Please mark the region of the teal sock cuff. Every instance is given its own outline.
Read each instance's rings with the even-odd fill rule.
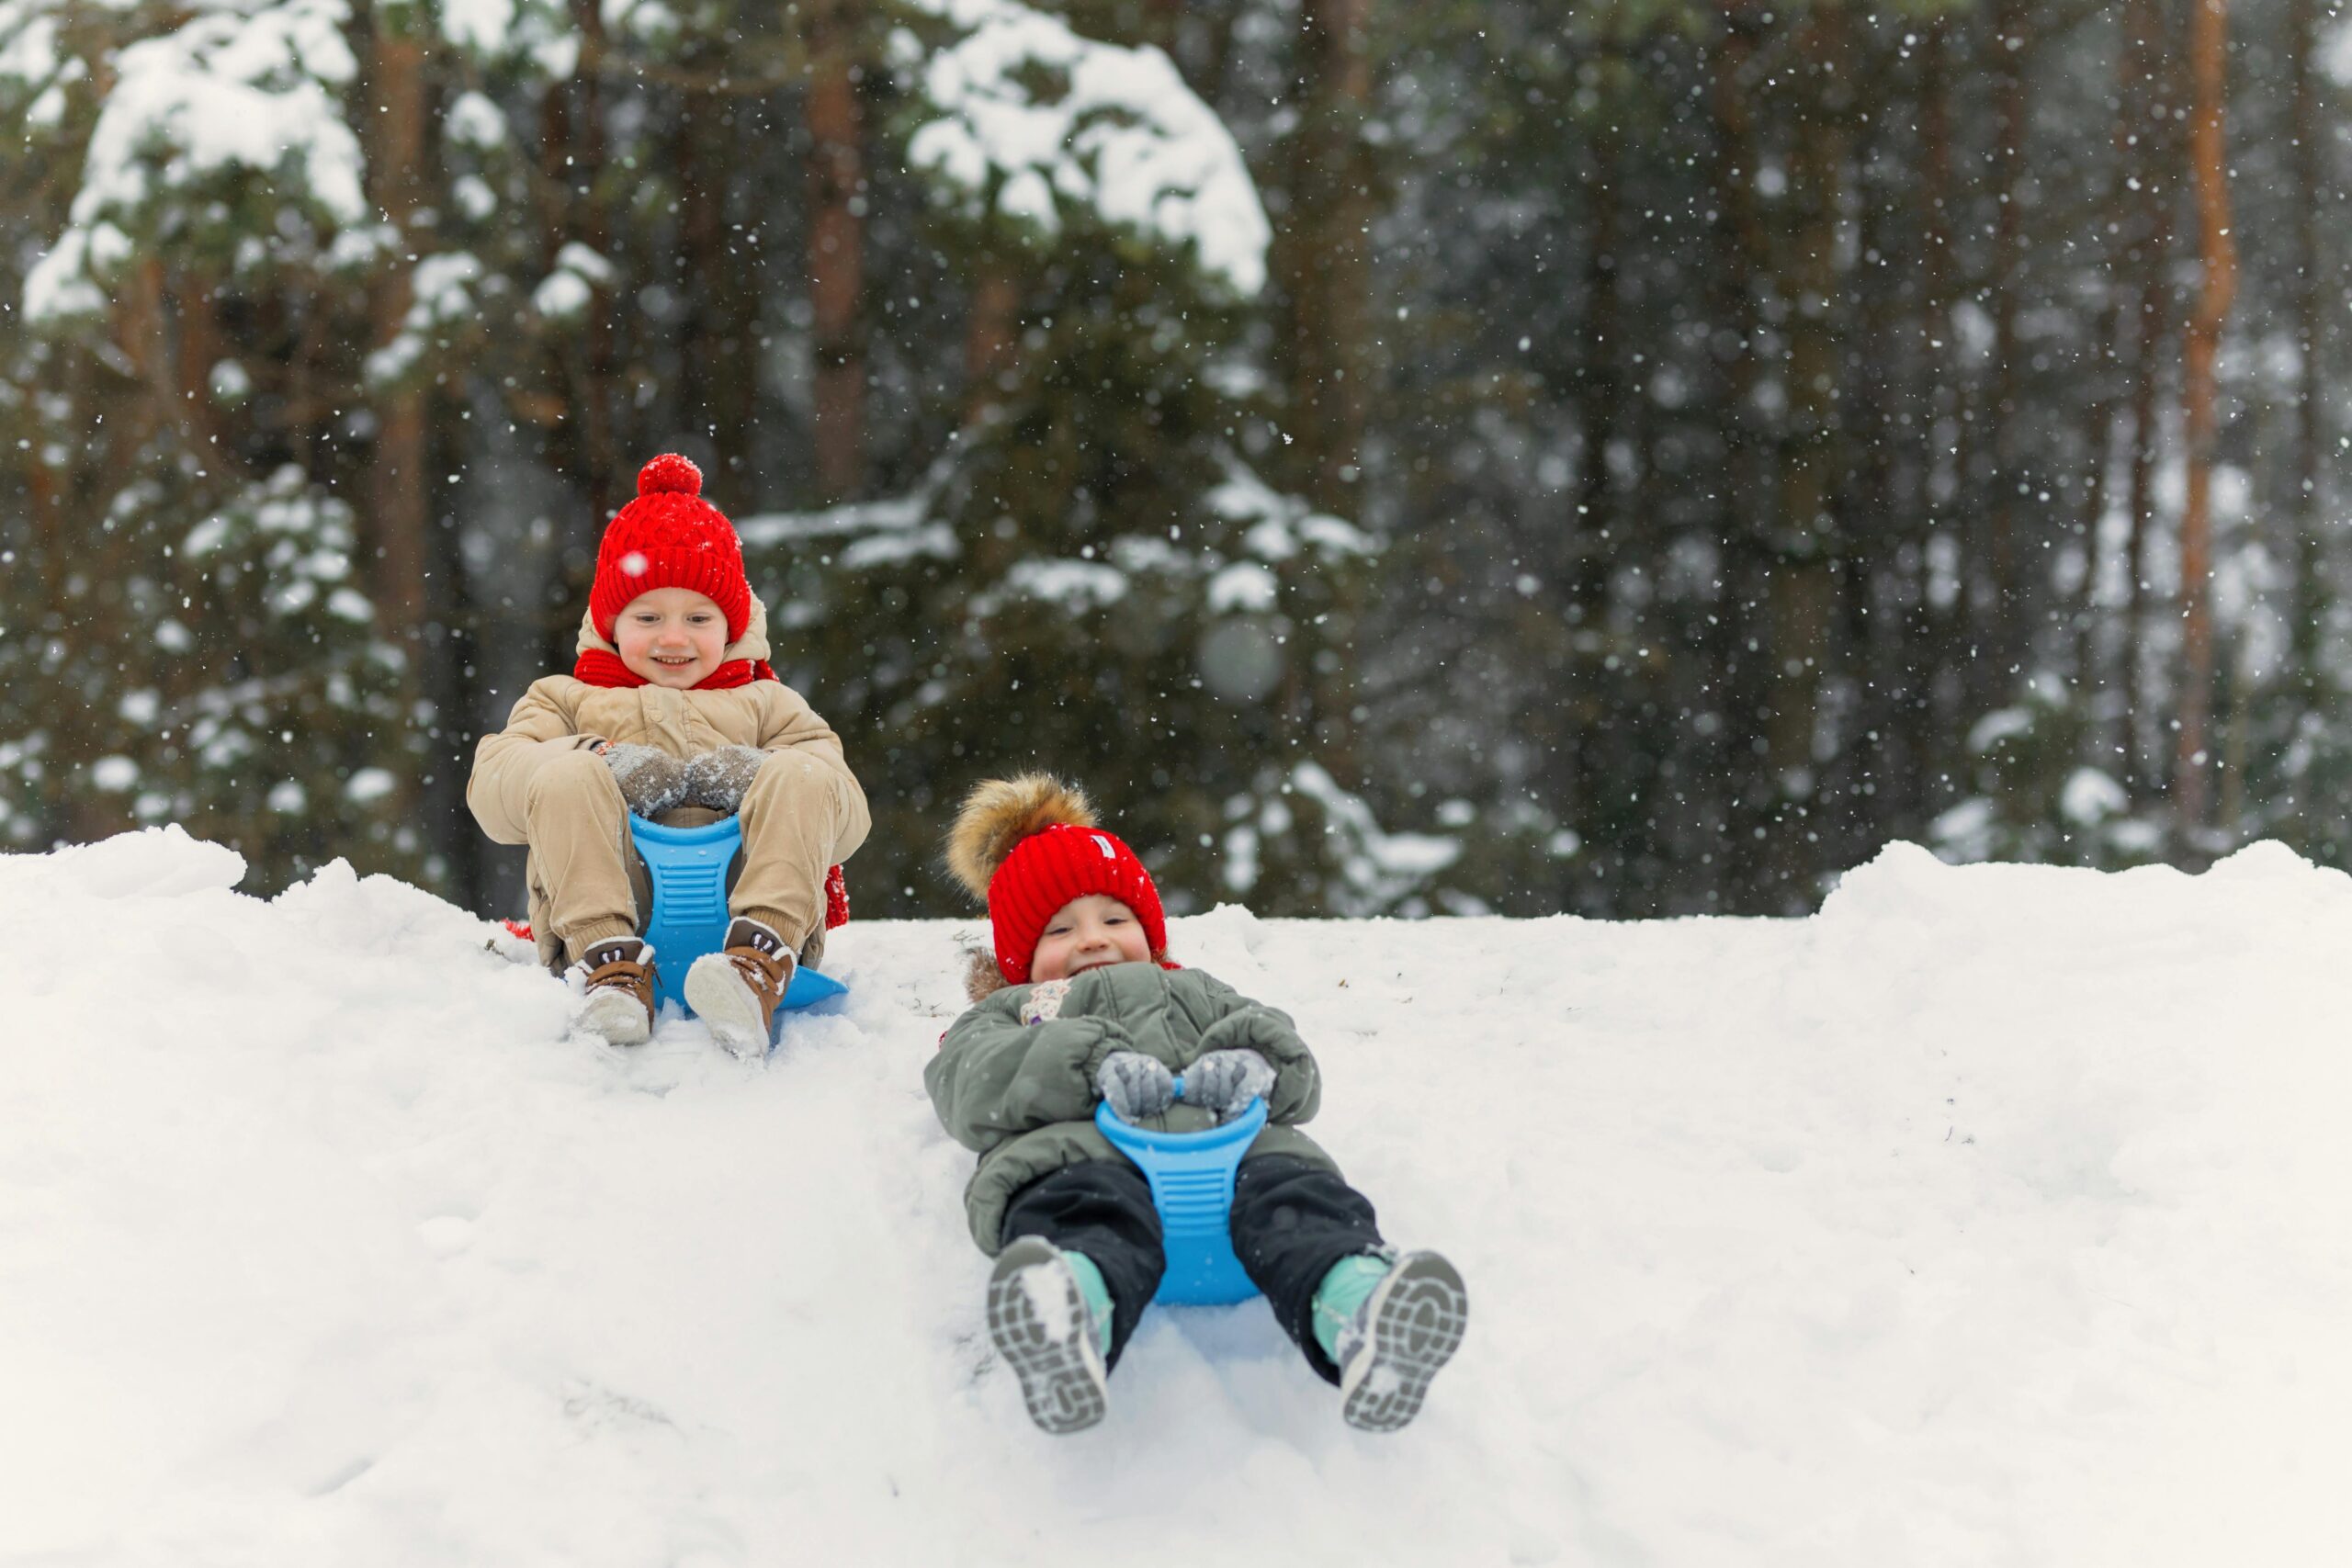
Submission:
[[[1064,1249],[1062,1256],[1076,1280],[1090,1314],[1090,1320],[1094,1329],[1099,1351],[1107,1358],[1111,1340],[1113,1306],[1107,1286],[1098,1266],[1083,1253]]]
[[[1327,1271],[1317,1287],[1312,1302],[1311,1320],[1314,1337],[1326,1357],[1336,1362],[1339,1337],[1393,1265],[1387,1258],[1373,1254],[1360,1254],[1342,1258]]]

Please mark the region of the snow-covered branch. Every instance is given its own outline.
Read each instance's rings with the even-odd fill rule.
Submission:
[[[922,90],[940,115],[917,130],[910,142],[910,160],[958,193],[975,218],[993,212],[1050,237],[1060,233],[1066,207],[1089,210],[1106,223],[1175,247],[1190,247],[1202,271],[1240,297],[1254,296],[1263,286],[1271,229],[1238,145],[1218,115],[1193,92],[1164,53],[1150,47],[1126,48],[1083,38],[1061,20],[1010,0],[915,0],[915,6],[965,30],[962,40],[931,54],[919,70]],[[901,34],[901,54],[911,63],[922,55],[910,35]]]

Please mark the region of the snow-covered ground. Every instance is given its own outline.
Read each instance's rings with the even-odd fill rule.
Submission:
[[[1386,1439],[1353,1434],[1260,1305],[1148,1320],[1116,1378],[1106,1426],[1073,1439],[1037,1435],[978,1330],[983,1261],[965,1238],[959,1194],[971,1160],[935,1127],[919,1073],[958,1001],[953,924],[853,923],[833,944],[848,1000],[797,1021],[765,1066],[734,1063],[684,1021],[628,1054],[568,1033],[565,987],[486,947],[483,923],[417,890],[334,867],[273,901],[238,895],[235,854],[168,829],[0,865],[0,1560],[12,1564],[2297,1564],[2345,1561],[2352,1520],[2352,881],[2261,846],[2201,876],[1942,865],[1894,847],[1803,921],[1263,922],[1235,908],[1175,923],[1179,954],[1296,1012],[1329,1078],[1320,1133],[1401,1240],[1444,1247],[1472,1282],[1473,1335],[1413,1428]]]

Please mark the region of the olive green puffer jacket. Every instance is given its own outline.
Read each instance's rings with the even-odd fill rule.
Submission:
[[[1248,1155],[1289,1154],[1337,1171],[1329,1156],[1293,1125],[1315,1115],[1321,1087],[1317,1065],[1286,1013],[1247,998],[1204,972],[1129,962],[1086,972],[1067,982],[1055,1010],[1052,988],[1031,984],[998,989],[957,1018],[925,1072],[926,1086],[945,1130],[982,1157],[967,1191],[967,1219],[976,1242],[990,1256],[1001,1250],[1004,1211],[1018,1190],[1052,1171],[1083,1161],[1125,1159],[1093,1125],[1096,1074],[1105,1055],[1128,1049],[1157,1057],[1177,1075],[1207,1052],[1242,1047],[1259,1052],[1276,1071],[1266,1125]],[[1195,1132],[1214,1124],[1207,1111],[1180,1102],[1139,1124],[1161,1131]]]

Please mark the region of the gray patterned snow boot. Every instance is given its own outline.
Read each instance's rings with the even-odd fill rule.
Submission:
[[[1024,1404],[1033,1421],[1049,1434],[1080,1431],[1100,1422],[1107,1412],[1107,1371],[1093,1317],[1074,1271],[1057,1248],[1038,1235],[1024,1235],[1011,1242],[999,1256],[987,1290],[986,1314],[990,1339],[1020,1382]]]
[[[1419,1412],[1431,1381],[1460,1347],[1466,1328],[1468,1299],[1461,1276],[1446,1259],[1432,1251],[1401,1254],[1340,1334],[1333,1359],[1340,1367],[1343,1417],[1351,1426],[1370,1432],[1392,1432],[1409,1423]]]

